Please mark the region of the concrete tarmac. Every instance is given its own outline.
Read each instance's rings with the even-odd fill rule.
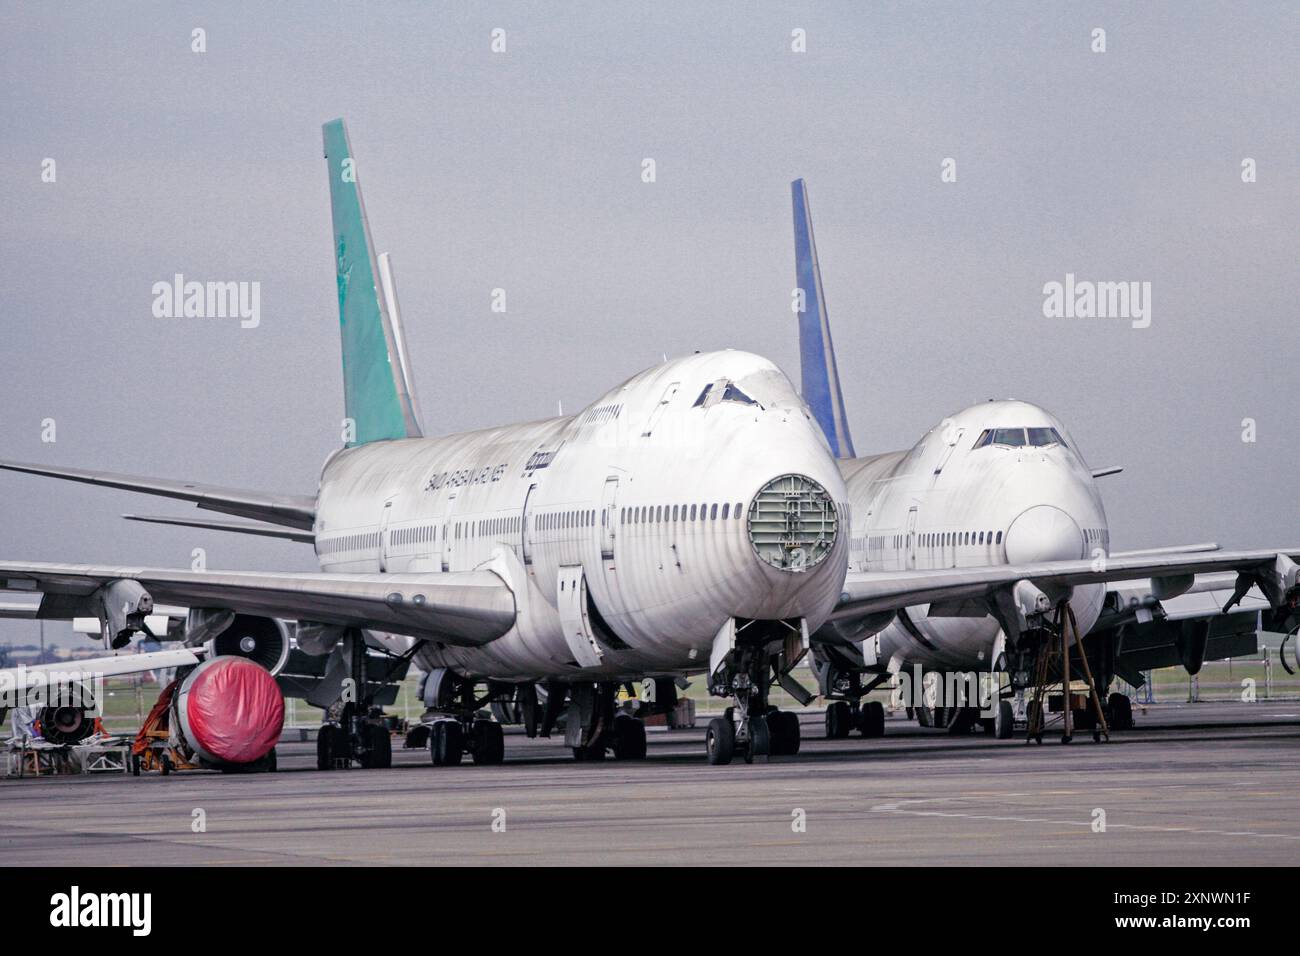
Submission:
[[[1065,746],[1053,735],[1040,745],[973,735],[954,737],[891,717],[884,739],[825,741],[819,714],[803,714],[804,743],[798,756],[712,768],[703,759],[703,731],[650,731],[647,761],[576,764],[562,743],[508,734],[504,766],[434,768],[426,751],[395,750],[392,769],[317,772],[311,743],[281,744],[279,772],[259,775],[178,774],[74,776],[0,780],[0,856],[8,867],[49,865],[648,864],[801,864],[1294,865],[1300,862],[1300,701],[1247,704],[1162,705],[1137,714],[1138,727],[1097,745],[1085,735]]]

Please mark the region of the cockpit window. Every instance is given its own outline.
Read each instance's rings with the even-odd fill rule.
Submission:
[[[1030,446],[1044,446],[1058,444],[1064,447],[1068,447],[1055,428],[1027,428]]]
[[[692,407],[701,407],[708,408],[720,402],[733,402],[744,405],[757,406],[761,407],[758,402],[749,396],[729,380],[722,379],[705,386]]]
[[[725,401],[732,401],[747,405],[758,405],[758,403],[747,395],[732,383],[727,383],[722,400]]]
[[[972,448],[976,449],[990,445],[999,445],[1011,447],[1022,447],[1027,446],[1040,447],[1059,444],[1063,447],[1068,447],[1054,427],[1032,427],[1030,428],[1006,428],[988,429],[983,431]]]

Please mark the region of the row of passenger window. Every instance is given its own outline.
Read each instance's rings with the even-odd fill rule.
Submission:
[[[726,520],[739,519],[742,515],[742,503],[738,502],[733,506],[729,503],[719,503],[642,506],[621,509],[619,523],[626,525]]]
[[[992,544],[1001,544],[1003,533],[999,531],[965,531],[963,532],[947,532],[921,533],[917,538],[918,547],[931,547],[962,546]],[[871,536],[867,538],[867,549],[878,550],[888,547],[899,549],[905,546],[906,536],[901,534]]]
[[[321,542],[320,549],[321,554],[376,548],[378,544],[378,533],[358,533],[356,534],[341,535]]]

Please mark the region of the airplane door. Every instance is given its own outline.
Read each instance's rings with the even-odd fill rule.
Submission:
[[[532,559],[532,516],[531,511],[533,496],[538,486],[537,483],[532,483],[527,491],[522,511],[521,532],[521,546],[524,566],[531,571]]]
[[[910,569],[916,569],[916,528],[918,513],[918,506],[912,506],[909,511],[908,517],[906,539],[906,567]]]
[[[392,512],[392,508],[395,498],[390,498],[384,504],[379,524],[378,545],[378,562],[379,570],[382,574],[388,570],[389,530],[389,523]]]
[[[602,508],[601,529],[602,539],[601,550],[603,559],[610,560],[614,559],[616,513],[615,506],[619,480],[617,476],[606,478],[602,500]]]
[[[589,616],[585,575],[580,565],[559,567],[557,588],[558,610],[564,632],[565,641],[580,667],[596,667],[603,661],[603,651],[596,640]]]
[[[452,521],[453,509],[456,493],[452,491],[444,502],[441,521],[435,533],[440,535],[441,570],[445,572],[449,570],[452,554],[453,536],[453,525]]]

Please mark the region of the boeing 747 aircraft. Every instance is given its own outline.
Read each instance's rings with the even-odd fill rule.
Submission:
[[[827,709],[827,736],[842,737],[855,727],[869,737],[883,732],[883,711],[878,701],[859,708],[860,697],[884,681],[903,672],[916,692],[931,674],[928,689],[938,707],[919,694],[909,700],[921,721],[964,731],[983,711],[974,701],[944,700],[943,689],[970,687],[951,675],[1008,674],[1010,698],[996,697],[984,724],[1004,739],[1026,715],[1025,689],[1032,680],[1054,609],[1068,599],[1103,698],[1117,675],[1140,687],[1145,669],[1181,664],[1194,674],[1203,661],[1254,652],[1260,612],[1268,612],[1274,627],[1285,630],[1292,603],[1285,594],[1295,575],[1288,558],[1276,557],[1280,587],[1259,589],[1256,575],[1191,574],[1205,564],[1190,554],[1218,551],[1211,545],[1111,554],[1109,525],[1096,479],[1122,469],[1089,467],[1064,424],[1043,408],[1024,401],[989,401],[967,407],[934,426],[909,450],[855,458],[840,387],[805,182],[796,179],[792,188],[797,283],[805,309],[799,316],[802,390],[840,463],[848,488],[852,520],[849,585],[893,574],[916,580],[937,571],[936,579],[1083,560],[1098,568],[1095,578],[1066,589],[1029,576],[998,593],[941,598],[864,616],[840,613],[814,637],[814,663],[823,695],[838,700]],[[1129,698],[1114,692],[1105,701],[1104,712],[1112,728],[1125,729],[1132,721]],[[1147,580],[1127,580],[1118,562],[1160,558],[1167,566]],[[1080,711],[1079,726],[1090,727],[1093,714]],[[1282,612],[1271,612],[1269,595]]]

